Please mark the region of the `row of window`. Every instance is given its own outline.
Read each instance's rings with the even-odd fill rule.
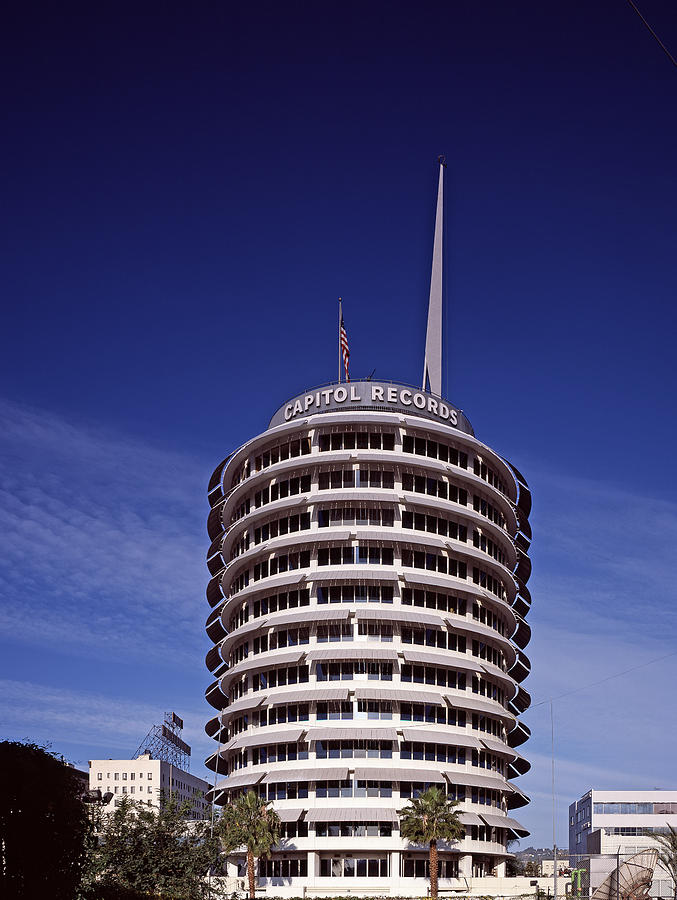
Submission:
[[[250,545],[250,537],[248,531],[244,531],[236,542],[232,546],[229,559],[231,561],[239,556],[248,550]]]
[[[466,563],[444,554],[414,550],[403,548],[401,554],[401,559],[403,567],[410,567],[448,574],[463,579],[467,579],[467,567]]]
[[[307,683],[309,680],[309,665],[299,665],[272,669],[252,675],[252,690],[255,691],[300,683]]]
[[[358,700],[356,716],[354,700],[316,702],[316,721],[341,720],[350,720],[358,718],[392,720],[397,707],[397,702],[388,700]],[[230,723],[229,730],[231,737],[247,729],[250,723],[257,727],[310,720],[308,703],[294,703],[268,707],[264,706],[252,712],[251,719],[248,714],[239,715]],[[434,704],[399,702],[399,717],[402,722],[423,722],[466,727],[466,711]],[[505,731],[501,721],[485,714],[473,713],[471,717],[471,727],[476,730],[492,734],[505,741]]]
[[[479,458],[475,458],[473,466],[473,471],[475,475],[481,478],[502,493],[506,494],[506,488],[504,483],[497,473],[489,467]]]
[[[316,837],[392,837],[393,824],[388,822],[315,822],[315,833]]]
[[[483,641],[473,640],[471,649],[472,655],[479,658],[490,662],[497,667],[505,671],[507,669],[502,652],[495,647]]]
[[[673,802],[662,802],[658,803],[644,802],[627,803],[625,802],[607,802],[603,803],[593,803],[593,810],[595,814],[661,814],[666,815],[677,814],[677,803]]]
[[[394,549],[373,544],[366,544],[357,546],[335,546],[318,549],[317,560],[318,566],[361,565],[394,565]],[[401,558],[402,566],[447,574],[464,580],[467,579],[467,564],[445,554],[440,554],[403,548]],[[298,552],[278,554],[255,564],[253,568],[253,579],[256,581],[288,571],[310,567],[311,555],[309,549]],[[506,593],[503,583],[498,578],[477,567],[473,567],[473,582],[505,601]],[[237,593],[249,584],[249,570],[246,570],[231,582],[231,595]],[[362,593],[366,600],[367,587],[363,587]],[[321,598],[318,588],[318,602],[328,602]]]
[[[419,742],[404,741],[400,747],[400,759],[426,760],[465,765],[466,759],[466,748],[450,745]]]
[[[328,758],[332,759],[345,758],[377,758],[392,759],[393,749],[392,751],[393,740],[350,739],[342,740],[316,740],[316,759]]]
[[[424,513],[418,513],[406,510],[402,512],[402,528],[409,529],[437,534],[467,543],[467,527],[447,518]]]
[[[468,491],[447,481],[427,476],[410,473],[402,473],[402,486],[403,490],[424,494],[459,503],[463,506],[467,506],[468,500]]]
[[[274,744],[256,748],[252,752],[252,765],[308,759],[308,744],[305,740],[293,743]]]
[[[269,539],[288,534],[310,529],[310,513],[306,512],[307,513],[295,514],[276,519],[254,529],[254,544],[258,544]]]
[[[414,436],[404,435],[403,438],[402,448],[404,453],[410,453],[422,456],[426,456],[440,460],[465,469],[468,468],[468,454],[455,448],[445,443]]]
[[[258,873],[260,878],[283,878],[306,877],[308,876],[307,858],[295,859],[296,858],[287,859],[269,858],[269,859],[258,859]],[[247,877],[246,866],[243,865],[244,872],[237,872],[242,877]],[[299,834],[299,836],[307,836],[307,825],[305,835]],[[295,827],[296,823],[287,823],[288,826],[293,824]]]
[[[433,627],[421,628],[401,625],[401,642],[405,644],[435,647],[465,653],[467,646],[466,637],[455,632]],[[305,627],[275,629],[271,634],[261,635],[254,638],[252,644],[253,655],[281,648],[308,645],[310,641],[310,629]],[[492,663],[502,669],[506,669],[502,652],[485,641],[473,640],[471,645],[472,655]],[[352,625],[342,622],[339,626],[321,625],[316,627],[322,640],[327,640],[333,635],[335,639],[351,640]],[[249,640],[233,647],[229,656],[229,665],[234,666],[249,655]],[[390,640],[390,623],[381,623],[380,632],[385,640]],[[365,622],[365,631],[371,626]]]
[[[370,585],[342,585],[330,587],[317,586],[317,604],[367,602],[392,603],[394,594],[392,586]],[[441,610],[462,616],[467,614],[466,599],[438,592],[419,589],[403,588],[401,597],[402,605]],[[282,592],[253,601],[253,617],[257,618],[268,614],[310,605],[310,590],[305,589]],[[496,613],[475,601],[472,607],[472,618],[505,636],[505,623]],[[368,623],[361,620],[359,633],[374,636],[384,633],[383,640],[392,640],[392,626],[385,623]],[[229,621],[229,632],[249,621],[249,606],[245,602]],[[318,640],[326,640],[327,637],[320,638],[318,630]],[[372,628],[372,624],[378,624],[378,628]],[[340,638],[329,636],[329,640]],[[385,628],[390,629],[388,637]],[[330,635],[332,626],[323,626],[330,629]]]
[[[503,835],[504,829],[499,829],[487,826],[470,825],[470,839],[476,841],[503,843]]]
[[[429,646],[466,653],[466,640],[465,636],[434,627],[425,628],[402,626],[401,631],[401,643],[425,646]]]
[[[475,494],[473,496],[473,509],[480,514],[505,530],[505,518],[502,512],[492,504],[484,498]]]
[[[372,758],[393,759],[393,740],[362,739],[356,738],[336,740],[315,740],[315,755],[317,759]],[[466,765],[466,748],[448,744],[408,741],[403,741],[400,745],[400,759],[434,761],[462,765]],[[290,761],[305,760],[309,759],[309,744],[306,740],[289,743],[276,743],[253,748],[251,764],[255,765]],[[473,749],[471,755],[471,766],[479,768],[483,768],[502,773],[504,768],[502,759],[489,752]],[[234,764],[231,768],[240,768],[247,764],[247,755],[245,750],[233,757],[228,762]]]
[[[317,586],[317,604],[337,603],[370,602],[393,604],[394,588],[389,585],[351,585]]]
[[[430,876],[430,872],[429,859],[415,858],[417,859],[405,858],[402,865],[403,877],[411,878],[424,879],[428,880]],[[438,859],[438,877],[442,879],[459,878],[459,867],[458,860]]]
[[[476,529],[473,529],[473,546],[491,556],[502,564],[505,564],[505,554],[499,545]]]
[[[287,459],[309,454],[311,453],[311,442],[309,437],[303,437],[294,439],[278,444],[274,447],[268,448],[255,457],[255,470],[256,472]]]
[[[477,621],[491,628],[505,637],[506,631],[505,622],[492,610],[475,601],[472,606],[472,617]]]
[[[253,606],[253,615],[255,618],[277,612],[310,605],[310,591],[306,589],[286,591],[264,597],[254,601]]]
[[[394,472],[390,470],[383,470],[375,468],[365,468],[355,469],[343,469],[320,472],[318,476],[318,486],[319,490],[350,488],[375,488],[394,489]]]
[[[667,826],[643,827],[626,827],[605,827],[603,830],[606,835],[639,836],[644,836],[648,833],[655,834],[669,834],[671,829]],[[674,804],[664,804],[668,806],[674,806]],[[629,852],[626,848],[625,852]]]
[[[318,799],[355,798],[392,798],[395,784],[392,780],[373,780],[350,777],[342,780],[316,780],[314,795]],[[451,799],[461,802],[467,799],[478,805],[492,806],[498,809],[503,809],[499,790],[480,788],[468,788],[462,785],[407,781],[400,781],[399,786],[399,797],[403,799],[416,798],[433,786],[444,790]],[[263,800],[308,799],[310,781],[288,782],[281,781],[259,784],[245,788],[235,788],[231,793],[231,799],[245,791],[252,790]]]
[[[360,449],[372,449],[393,451],[395,446],[395,434],[391,432],[366,432],[362,431],[352,432],[344,432],[326,433],[320,434],[318,440],[320,452]]]
[[[473,583],[476,584],[489,591],[502,600],[505,601],[507,597],[503,583],[499,579],[483,570],[478,567],[473,567]]]
[[[308,568],[310,565],[310,551],[306,551],[279,554],[272,556],[267,560],[255,564],[253,572],[254,581],[288,571],[303,568]]]
[[[124,794],[130,793],[131,794],[135,794],[135,785],[131,785],[129,786],[123,785],[121,789],[121,793]],[[149,785],[146,790],[146,794],[152,794],[154,789]],[[119,786],[115,785],[113,789],[113,793],[117,794],[120,790]],[[139,794],[144,794],[144,786],[139,784]],[[109,785],[107,789],[111,789]]]
[[[320,858],[320,876],[341,878],[352,877],[389,877],[389,861],[387,857],[373,858],[338,857],[329,859]]]
[[[466,616],[467,610],[466,599],[447,594],[437,591],[432,591],[420,589],[402,588],[401,601],[403,605],[442,610],[462,616]]]
[[[275,481],[258,491],[254,495],[254,507],[258,508],[269,503],[286,497],[309,492],[311,489],[311,479],[310,475],[303,475]]]
[[[299,628],[277,629],[269,635],[264,635],[254,638],[252,645],[254,655],[270,650],[309,644],[310,634],[308,626]],[[229,663],[232,667],[249,656],[249,640],[233,647],[229,656]]]
[[[393,490],[395,486],[394,470],[385,470],[373,467],[362,467],[357,469],[349,468],[318,472],[318,490],[337,490],[345,488],[380,488]],[[402,490],[433,496],[458,503],[462,506],[468,506],[468,491],[444,479],[404,472],[402,476]],[[310,473],[285,479],[276,480],[254,493],[254,508],[258,508],[279,499],[311,491],[312,479]],[[503,513],[487,500],[479,495],[473,494],[473,509],[505,529],[505,519]],[[251,512],[251,498],[245,498],[234,511],[231,517],[231,524]],[[431,530],[427,527],[419,530]]]
[[[120,780],[126,781],[127,780],[134,781],[138,773],[139,779],[143,779],[145,773],[141,772],[137,773],[133,772],[129,773],[125,772],[120,773],[115,771],[112,775],[113,780],[117,781]],[[97,780],[102,781],[104,772],[97,772]],[[147,780],[152,780],[153,774],[152,772],[147,772]],[[106,779],[111,779],[111,773],[106,773]]]
[[[402,664],[401,669],[401,682],[436,685],[461,690],[466,690],[466,672],[460,672],[450,669],[408,664]]]
[[[319,548],[317,558],[318,566],[363,564],[374,565],[394,565],[393,549],[371,544],[355,546],[335,546],[324,548]]]
[[[318,524],[320,528],[332,526],[336,527],[345,525],[394,527],[394,509],[379,506],[371,508],[353,508],[349,507],[325,508],[318,510]]]
[[[353,631],[353,625],[348,622],[333,622],[326,624],[317,626],[317,639],[318,643],[329,642],[352,641],[354,636]]]
[[[368,680],[381,680],[392,681],[393,664],[389,662],[381,662],[370,660],[349,660],[341,662],[317,663],[316,668],[317,681],[328,681],[351,680],[359,676],[366,676]]]

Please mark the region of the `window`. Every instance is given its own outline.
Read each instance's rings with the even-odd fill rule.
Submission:
[[[332,526],[352,525],[363,526],[369,525],[389,527],[394,527],[394,510],[380,507],[376,508],[347,508],[326,508],[318,510],[318,526],[322,528]]]
[[[114,774],[114,780],[119,780],[119,774],[120,773],[116,772]]]
[[[374,449],[390,451],[394,450],[395,433],[364,432],[324,433],[319,435],[319,452],[359,449]]]
[[[98,781],[102,781],[103,779],[103,774],[102,772],[98,772],[97,775],[97,779]]]
[[[448,518],[435,516],[425,512],[418,512],[406,509],[402,514],[402,528],[411,529],[438,534],[463,542],[467,542],[467,530],[466,526]]]
[[[338,603],[343,602],[347,603],[358,602],[378,602],[391,604],[393,600],[393,586],[379,585],[340,585],[328,587],[318,586],[317,591],[317,604]]]
[[[320,858],[320,876],[325,877],[388,877],[388,857],[361,858],[345,857],[335,857],[333,858]]]

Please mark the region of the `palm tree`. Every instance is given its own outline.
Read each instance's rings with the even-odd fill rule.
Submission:
[[[217,831],[227,852],[231,852],[241,847],[245,847],[247,852],[247,867],[250,899],[254,900],[256,887],[255,860],[268,857],[273,846],[278,843],[280,832],[280,819],[272,807],[265,801],[259,798],[252,789],[245,794],[241,794],[234,803],[227,805],[217,826]]]
[[[677,900],[677,830],[671,825],[666,823],[668,831],[664,833],[649,832],[649,835],[657,845],[659,860],[663,867],[670,875],[673,881],[674,891],[674,898]]]
[[[431,787],[417,798],[411,800],[408,806],[398,811],[401,836],[416,844],[429,844],[430,893],[434,900],[438,897],[438,860],[437,841],[454,841],[462,839],[465,835],[465,827],[460,823],[456,809],[457,802],[448,797],[441,788]]]

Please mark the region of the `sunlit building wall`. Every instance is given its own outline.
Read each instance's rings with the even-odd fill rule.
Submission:
[[[217,744],[207,764],[215,772],[217,804],[229,803],[240,791],[252,790],[273,803],[283,822],[283,842],[259,869],[262,885],[280,895],[349,890],[416,895],[427,872],[427,848],[410,846],[399,834],[397,810],[426,788],[436,784],[457,800],[466,833],[462,841],[440,847],[440,885],[451,888],[464,878],[503,874],[509,839],[526,833],[512,812],[529,801],[513,780],[530,767],[518,749],[530,734],[519,718],[530,702],[526,691],[529,594],[530,493],[521,474],[475,436],[466,416],[437,396],[401,385],[366,381],[314,389],[280,407],[265,430],[218,465],[210,484],[209,616],[206,631],[215,644],[206,661],[215,679],[206,694],[216,713],[206,728]]]

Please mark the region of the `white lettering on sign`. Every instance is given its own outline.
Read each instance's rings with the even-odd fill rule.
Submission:
[[[459,424],[457,411],[442,401],[426,393],[399,386],[361,383],[354,383],[346,386],[341,385],[305,394],[286,405],[278,414],[288,421],[303,413],[313,414],[318,411],[338,408],[348,401],[350,404],[361,403],[368,405],[377,403],[391,405],[404,411],[412,406],[434,418],[439,419],[455,426]]]

